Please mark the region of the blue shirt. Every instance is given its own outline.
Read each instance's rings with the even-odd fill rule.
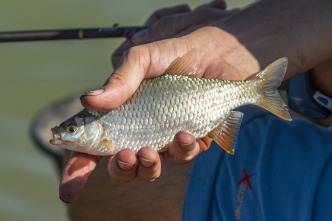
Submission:
[[[314,124],[304,119],[295,118],[290,122],[278,118],[262,109],[255,107],[247,107],[240,110],[245,113],[239,134],[238,143],[235,150],[235,155],[230,155],[220,148],[217,144],[213,143],[209,149],[198,156],[194,162],[184,204],[183,220],[193,221],[216,220],[247,220],[251,221],[262,220],[297,220],[332,220],[332,128],[325,128]]]

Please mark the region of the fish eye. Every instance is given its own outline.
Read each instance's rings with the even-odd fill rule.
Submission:
[[[70,133],[74,133],[77,129],[77,125],[71,124],[67,126],[66,127],[66,132]]]
[[[83,113],[81,117],[84,118],[91,116],[87,113]]]

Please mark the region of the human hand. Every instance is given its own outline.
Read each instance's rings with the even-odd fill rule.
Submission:
[[[259,67],[257,62],[245,48],[233,36],[214,27],[204,27],[182,37],[150,43],[145,45],[132,47],[124,57],[119,66],[105,84],[103,88],[80,98],[84,107],[94,110],[111,110],[117,108],[129,98],[135,91],[143,79],[157,77],[163,74],[172,61],[181,56],[193,50],[197,53],[191,53],[196,61],[196,66],[200,68],[197,77],[226,79],[233,80],[245,79],[249,75],[258,71]],[[186,162],[193,159],[197,154],[209,147],[211,139],[207,138],[198,139],[185,132],[179,132],[175,137],[167,152],[158,153],[150,147],[144,147],[136,154],[129,149],[120,151],[117,155],[109,157],[108,170],[113,179],[122,182],[127,182],[136,178],[144,180],[155,180],[160,174],[162,163],[166,160],[170,159],[179,162]],[[77,199],[89,176],[100,159],[100,157],[79,153],[73,153],[63,173],[60,188],[60,197],[67,202],[72,202]]]
[[[112,56],[112,61],[113,67],[117,67],[124,53],[131,47],[165,39],[181,36],[189,33],[199,28],[210,24],[215,21],[226,17],[239,11],[239,9],[235,9],[230,11],[223,10],[226,8],[226,3],[222,0],[216,0],[206,4],[202,5],[191,11],[188,5],[179,5],[174,7],[161,9],[153,13],[144,24],[150,28],[139,32],[130,38],[129,38],[120,46],[115,50]]]

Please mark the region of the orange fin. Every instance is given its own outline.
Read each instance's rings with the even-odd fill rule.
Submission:
[[[224,121],[216,128],[207,135],[214,140],[217,144],[230,154],[234,154],[240,127],[242,120],[243,116],[242,112],[235,111],[231,111],[230,113]]]
[[[181,57],[176,58],[170,65],[166,71],[165,74],[169,74],[186,75],[194,76],[196,75],[198,71],[197,64],[196,50],[194,49],[185,54]]]
[[[262,107],[279,117],[286,120],[291,121],[292,119],[286,107],[286,105],[281,97],[278,92],[277,89],[280,85],[283,79],[287,69],[288,59],[285,57],[277,60],[268,66],[262,71],[254,76],[249,78],[249,80],[255,80],[259,81],[258,89],[261,95],[261,100],[255,105]]]

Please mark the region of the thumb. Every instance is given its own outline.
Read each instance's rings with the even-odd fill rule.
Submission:
[[[119,67],[109,78],[101,89],[88,92],[81,97],[81,102],[84,107],[90,110],[108,111],[116,109],[132,96],[144,79],[157,77],[162,75],[173,60],[187,52],[185,44],[181,43],[179,39],[172,39],[139,46],[133,47],[125,54]]]
[[[149,54],[145,47],[133,47],[126,54],[120,66],[108,79],[102,88],[94,91],[90,91],[81,96],[81,102],[84,107],[90,110],[107,111],[115,109],[122,105],[135,91],[138,87],[142,80],[144,79],[145,73],[149,66],[150,61]]]

